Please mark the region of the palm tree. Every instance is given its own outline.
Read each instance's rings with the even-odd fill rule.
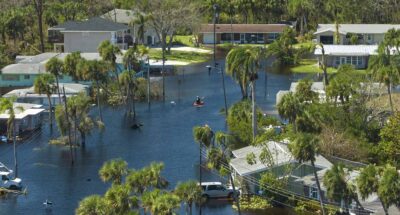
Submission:
[[[298,116],[302,110],[302,106],[300,101],[297,96],[294,93],[290,92],[289,93],[284,95],[279,102],[277,106],[278,112],[281,117],[285,119],[289,120],[289,123],[292,123],[295,130],[297,129],[296,122],[296,120]]]
[[[165,193],[162,193],[158,196],[157,197],[153,203],[151,209],[151,213],[154,215],[168,215],[175,214],[174,211],[178,208],[180,207],[180,200],[178,196],[174,194],[163,192]]]
[[[104,61],[92,60],[80,60],[78,64],[78,70],[84,80],[90,80],[95,82],[96,83],[97,95],[96,94],[98,108],[99,116],[101,121],[104,121],[103,120],[100,103],[100,83],[107,81],[107,67]]]
[[[297,18],[300,22],[300,34],[303,35],[304,35],[305,29],[307,29],[307,15],[312,9],[314,4],[313,1],[309,0],[289,0],[288,3],[288,9],[289,13],[293,15],[293,16],[297,16]]]
[[[56,81],[57,91],[59,99],[59,103],[61,103],[61,98],[59,84],[59,77],[63,72],[64,66],[62,61],[55,57],[52,57],[46,64],[46,71],[53,75],[54,75]]]
[[[82,59],[80,52],[72,52],[65,57],[64,62],[64,66],[63,70],[67,75],[71,76],[74,81],[77,81],[82,79],[82,75],[80,74],[79,73],[78,67],[79,63]]]
[[[141,205],[144,210],[144,211],[146,215],[146,211],[151,211],[152,207],[153,209],[153,204],[154,204],[157,198],[162,192],[162,191],[158,189],[154,189],[154,190],[148,192],[144,192],[141,196]]]
[[[313,135],[312,134],[304,133],[298,133],[297,137],[295,139],[292,143],[289,144],[289,149],[291,153],[296,160],[301,163],[308,162],[310,162],[312,166],[314,171],[314,175],[316,182],[318,190],[319,195],[319,199],[322,213],[325,215],[325,212],[323,204],[323,197],[319,181],[314,163],[318,154],[319,149],[318,148],[319,143],[319,139]]]
[[[227,74],[231,76],[239,85],[241,90],[242,95],[242,99],[247,99],[248,97],[248,87],[249,83],[248,76],[246,76],[245,71],[241,69],[242,68],[237,66],[238,62],[236,62],[238,52],[234,51],[233,52],[233,48],[228,54],[226,58],[226,66]]]
[[[85,143],[84,138],[88,132],[89,133],[94,126],[93,120],[88,116],[91,105],[91,101],[90,98],[83,93],[81,93],[76,96],[73,96],[69,98],[67,102],[69,118],[71,118],[73,123],[75,137],[75,141],[77,141],[77,137],[78,129],[81,134],[82,140],[83,145]]]
[[[354,195],[349,187],[347,183],[347,175],[342,164],[335,164],[325,174],[323,178],[323,182],[327,190],[327,196],[337,202],[341,202],[343,207],[347,213],[352,199],[351,199]]]
[[[137,205],[136,199],[131,197],[130,194],[130,190],[128,185],[112,185],[112,187],[105,193],[104,197],[106,204],[108,208],[108,213],[106,214],[127,214],[131,212],[132,208],[136,207]]]
[[[93,195],[85,198],[79,203],[79,207],[77,208],[75,213],[78,215],[106,215],[109,209],[106,204],[106,202],[104,198],[98,195]]]
[[[9,116],[7,120],[7,138],[11,140],[11,135],[13,140],[14,161],[14,165],[15,177],[19,176],[18,175],[17,155],[16,148],[16,141],[15,114],[15,110],[23,111],[23,107],[17,106],[15,107],[14,103],[16,99],[17,98],[11,97],[13,98],[0,98],[0,113],[7,113]]]
[[[35,79],[34,84],[34,92],[40,94],[46,94],[48,100],[49,106],[49,118],[50,126],[52,126],[52,109],[53,109],[52,105],[51,96],[53,93],[55,89],[55,88],[54,84],[55,80],[54,76],[51,74],[41,74]]]
[[[132,21],[132,25],[138,26],[137,27],[137,35],[139,39],[140,43],[144,44],[145,42],[144,33],[145,35],[145,27],[147,20],[148,22],[149,17],[140,13],[137,13],[137,18]]]
[[[121,50],[116,46],[112,44],[109,40],[106,40],[99,44],[98,51],[103,60],[104,61],[110,64],[112,69],[114,72],[118,82],[118,69],[116,61],[117,59],[117,55],[120,54],[121,54]]]
[[[388,213],[387,209],[392,205],[400,206],[400,175],[396,168],[388,164],[389,165],[385,166],[381,175],[381,179],[379,183],[378,190],[378,195],[381,201],[384,208],[385,209],[386,207],[385,213],[388,214]]]
[[[128,171],[127,166],[127,162],[120,159],[113,159],[115,160],[107,161],[105,162],[99,171],[100,178],[105,182],[111,181],[114,185],[121,185],[123,176],[127,175]]]
[[[323,71],[324,77],[324,82],[325,86],[328,86],[329,84],[327,69],[327,59],[325,55],[325,52],[324,45],[321,43],[320,43],[315,46],[320,46],[322,55],[321,59],[320,66]]]
[[[241,78],[243,85],[247,80],[250,82],[252,102],[252,121],[253,135],[253,139],[255,139],[257,132],[256,105],[255,100],[256,94],[255,96],[256,90],[256,81],[258,77],[257,73],[260,66],[260,49],[252,47],[247,46],[245,47],[240,47],[232,49],[228,54],[227,59],[227,68],[229,73],[234,74],[235,69],[234,68],[242,70],[242,74],[238,75],[234,75],[233,77],[237,77]],[[246,88],[247,86],[241,86]]]
[[[178,184],[175,189],[174,193],[179,197],[181,201],[185,202],[188,208],[189,212],[190,215],[192,214],[192,209],[193,203],[200,203],[201,199],[202,190],[198,183],[195,181],[186,181],[188,182],[178,183]]]
[[[123,61],[125,68],[129,71],[133,70],[138,71],[140,66],[140,64],[138,60],[139,55],[138,51],[140,51],[136,48],[129,48],[125,53],[123,57]]]

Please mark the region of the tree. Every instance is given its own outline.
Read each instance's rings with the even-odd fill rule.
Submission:
[[[197,9],[195,6],[195,1],[187,0],[154,0],[150,1],[146,0],[135,0],[133,5],[134,9],[139,13],[144,13],[148,16],[148,20],[147,24],[150,28],[154,29],[156,33],[161,44],[162,54],[162,64],[163,86],[163,98],[165,101],[165,62],[166,58],[165,57],[167,45],[167,36],[171,37],[179,26],[185,22],[186,16],[192,14],[197,13]]]
[[[168,215],[175,214],[175,212],[174,212],[180,205],[180,201],[178,196],[174,194],[163,192],[165,193],[162,193],[158,196],[156,198],[152,205],[151,210],[150,210],[152,214],[163,215]]]
[[[120,82],[122,86],[125,90],[125,102],[127,105],[127,112],[129,115],[133,113],[134,118],[136,117],[135,100],[135,94],[137,87],[135,76],[136,73],[133,71],[123,71],[119,77],[120,79],[119,83]]]
[[[116,46],[112,44],[109,40],[106,40],[99,44],[98,51],[104,62],[107,62],[116,75],[117,81],[119,81],[118,69],[116,61],[117,59],[117,55],[121,54],[121,50]]]
[[[106,82],[108,77],[107,74],[107,66],[105,62],[104,61],[92,60],[80,60],[77,67],[79,72],[82,76],[83,80],[90,80],[96,83],[97,94],[96,94],[98,109],[100,120],[103,121],[103,120],[100,103],[100,83]]]
[[[358,195],[354,193],[350,186],[347,182],[348,175],[345,171],[343,164],[334,164],[325,174],[323,178],[323,182],[327,190],[327,197],[337,202],[341,202],[342,208],[344,208],[347,213],[353,197]]]
[[[16,178],[18,175],[17,155],[16,148],[16,141],[15,114],[15,110],[23,111],[23,108],[20,106],[15,106],[14,103],[16,99],[17,98],[0,98],[0,113],[6,113],[9,115],[7,121],[7,138],[10,139],[12,135],[13,142],[14,160],[15,167],[14,169]]]
[[[46,63],[46,71],[53,75],[55,77],[57,90],[59,99],[59,103],[61,103],[60,89],[59,86],[59,77],[63,72],[64,64],[63,66],[63,61],[62,61],[55,57],[53,57],[47,62]]]
[[[298,62],[296,55],[297,50],[293,47],[296,41],[296,33],[294,29],[287,27],[283,30],[283,31],[279,38],[269,45],[267,49],[267,56],[272,56],[276,57],[276,61],[275,64],[280,65],[286,66],[289,65],[294,65]]]
[[[43,17],[45,2],[45,0],[31,0],[36,13],[37,19],[38,27],[40,42],[40,51],[43,53],[45,51],[45,47],[43,29]]]
[[[382,203],[384,208],[386,208],[385,212],[388,214],[387,209],[392,205],[400,206],[400,175],[396,168],[390,165],[386,165],[383,170],[380,181],[378,187],[378,195]]]
[[[192,214],[192,209],[193,203],[199,203],[201,202],[201,198],[202,190],[198,183],[195,181],[186,181],[188,182],[178,183],[178,184],[175,189],[175,193],[180,199],[183,202],[187,205],[189,212],[190,215]]]
[[[285,119],[289,120],[289,123],[293,123],[294,129],[296,129],[296,120],[297,118],[300,114],[303,108],[299,99],[296,95],[291,92],[288,92],[290,93],[284,95],[279,102],[277,106],[278,112],[281,117]]]
[[[321,43],[320,43],[315,46],[320,46],[322,55],[320,56],[322,56],[321,61],[320,68],[322,68],[324,77],[324,82],[325,86],[328,86],[329,84],[327,69],[327,64],[326,59],[327,61],[325,54],[325,49],[323,44]]]
[[[356,81],[354,76],[350,75],[351,73],[355,71],[352,65],[345,64],[345,65],[340,66],[336,74],[331,79],[330,83],[326,88],[326,92],[327,96],[334,100],[334,102],[336,105],[338,97],[343,106],[350,101],[350,96],[354,95],[356,93],[357,85],[359,85]]]
[[[114,185],[119,185],[122,183],[122,179],[128,172],[127,166],[127,162],[120,159],[116,159],[109,161],[105,162],[99,171],[100,178],[105,182],[111,181]]]
[[[55,79],[53,75],[51,74],[42,74],[38,76],[37,77],[34,82],[34,89],[35,93],[41,94],[45,94],[47,97],[49,105],[49,120],[51,126],[52,124],[52,109],[53,109],[52,105],[51,96],[55,90],[55,86],[54,85]]]
[[[381,141],[379,142],[379,146],[383,152],[382,155],[385,161],[392,162],[395,166],[400,167],[400,162],[398,158],[400,154],[400,112],[397,112],[387,120],[387,124],[381,129],[380,133]]]
[[[144,44],[145,42],[145,38],[146,24],[148,21],[150,17],[147,16],[141,13],[137,13],[136,18],[131,23],[131,25],[137,26],[137,35],[141,44]]]
[[[288,11],[292,16],[296,16],[298,21],[300,22],[300,34],[303,35],[304,35],[304,33],[307,28],[307,16],[310,11],[313,10],[313,6],[314,4],[312,0],[289,0],[288,3]]]
[[[289,149],[291,153],[296,160],[301,163],[306,162],[310,162],[312,166],[314,171],[314,175],[316,182],[318,190],[320,204],[322,213],[325,214],[325,211],[323,203],[323,197],[319,181],[314,163],[319,152],[319,148],[318,147],[319,143],[319,139],[313,135],[312,134],[302,133],[298,133],[296,137],[293,142],[289,144]]]
[[[75,213],[78,215],[106,215],[109,209],[106,204],[106,202],[104,198],[98,195],[93,195],[85,198],[79,203],[79,207],[77,208]]]
[[[71,76],[74,81],[77,81],[82,79],[82,74],[80,74],[78,69],[79,62],[83,59],[80,54],[79,52],[72,52],[65,57],[64,62],[64,66],[63,70],[67,75]]]
[[[116,184],[112,185],[110,189],[108,189],[104,196],[105,201],[107,206],[107,214],[126,214],[130,213],[133,208],[137,207],[137,199],[131,196],[129,186],[124,184],[125,185],[114,185]]]
[[[297,97],[301,103],[306,102],[313,102],[318,101],[318,93],[317,93],[312,90],[312,86],[313,82],[308,79],[303,79],[299,81],[296,87],[296,93],[295,93]]]
[[[239,79],[242,84],[246,84],[245,81],[248,80],[250,84],[251,89],[252,107],[252,121],[253,135],[253,139],[255,139],[257,132],[256,105],[255,101],[256,93],[256,80],[259,78],[257,73],[260,66],[260,50],[253,47],[248,46],[244,47],[240,47],[232,49],[229,53],[227,57],[227,67],[231,74],[235,74],[236,70],[241,70],[242,74],[232,76]],[[241,86],[246,88],[247,86]]]

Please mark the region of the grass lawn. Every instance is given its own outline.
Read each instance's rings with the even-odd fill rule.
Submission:
[[[171,54],[166,53],[166,59],[169,60],[186,62],[190,63],[194,63],[205,62],[211,59],[211,54],[209,53],[188,52],[186,51],[177,51],[171,50]],[[162,60],[162,51],[159,49],[150,49],[149,53],[150,59]]]
[[[289,70],[290,72],[295,73],[320,73],[324,72],[318,67],[318,63],[316,59],[302,59],[299,64],[295,66],[290,67]],[[337,71],[337,69],[336,68],[328,67],[328,74],[336,73]],[[365,70],[356,70],[358,74],[359,73],[364,74],[368,72]]]
[[[298,43],[293,45],[293,47],[297,49],[297,48],[306,47],[310,47],[316,45],[312,42],[310,41],[306,41],[308,42]]]
[[[194,45],[191,41],[191,40],[193,36],[194,35],[175,35],[174,38],[173,42],[176,43],[177,43],[181,44],[185,46],[194,47]],[[166,40],[169,41],[169,39]]]

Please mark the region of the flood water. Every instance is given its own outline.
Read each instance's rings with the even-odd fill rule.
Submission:
[[[102,183],[98,176],[98,170],[105,161],[115,158],[121,158],[129,162],[129,167],[137,169],[148,165],[154,161],[164,162],[165,166],[163,174],[170,183],[172,189],[177,182],[198,178],[198,145],[193,141],[192,130],[193,126],[208,124],[215,130],[226,130],[225,117],[219,112],[224,106],[223,93],[221,83],[221,74],[214,72],[209,76],[204,64],[184,67],[184,76],[181,69],[178,75],[166,77],[166,101],[152,102],[151,107],[144,103],[137,104],[137,112],[138,120],[144,125],[141,130],[132,130],[124,118],[124,108],[104,108],[104,120],[106,128],[104,133],[94,132],[87,140],[85,148],[74,148],[75,165],[71,166],[68,147],[62,147],[47,144],[51,135],[57,136],[56,131],[52,134],[46,125],[29,139],[18,145],[19,175],[28,190],[28,194],[19,196],[0,199],[0,214],[73,214],[80,200],[86,196],[93,194],[103,194],[111,184]],[[268,113],[274,113],[275,97],[278,90],[288,90],[292,79],[298,79],[291,75],[275,73],[268,73],[267,86],[267,92],[264,87],[265,81],[264,72],[260,72],[260,76],[257,85],[257,104]],[[232,208],[232,204],[221,200],[214,200],[206,204],[203,208],[203,214],[227,215],[237,213]],[[228,106],[241,99],[240,89],[230,77],[226,77],[226,85]],[[0,144],[0,161],[13,168],[12,144]],[[202,108],[192,108],[192,102],[196,96],[204,97],[206,105]],[[207,172],[204,181],[220,180],[217,175]],[[272,209],[267,214],[287,214],[286,210],[278,209]],[[43,203],[47,199],[53,202],[52,207],[46,209]],[[242,213],[249,215],[255,213]],[[175,101],[175,106],[170,102]],[[179,214],[184,214],[183,209]]]

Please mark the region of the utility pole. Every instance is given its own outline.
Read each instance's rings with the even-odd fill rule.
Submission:
[[[16,143],[16,127],[15,129],[16,125],[15,120],[13,122],[13,142],[14,158],[14,168],[15,173],[14,175],[16,179],[18,176],[18,167],[17,160]]]
[[[213,5],[214,13],[213,25],[214,31],[214,36],[213,34],[214,39],[213,40],[214,43],[213,50],[214,48],[213,53],[213,61],[214,65],[212,66],[216,67],[216,24],[218,16],[218,5],[216,4]]]

